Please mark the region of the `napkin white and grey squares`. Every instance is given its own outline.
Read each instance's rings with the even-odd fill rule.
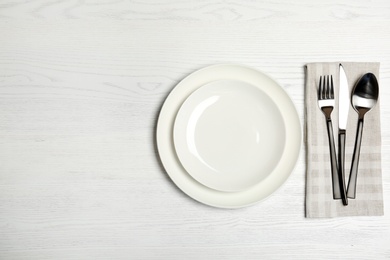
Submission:
[[[306,217],[310,218],[323,217],[354,216],[372,216],[384,214],[381,163],[381,140],[380,117],[380,99],[373,109],[366,114],[364,124],[358,172],[356,198],[348,200],[348,206],[343,206],[341,200],[333,200],[332,193],[329,146],[325,118],[318,106],[317,97],[318,82],[321,75],[333,75],[335,91],[335,107],[332,114],[332,119],[336,148],[338,147],[338,100],[339,78],[339,64],[342,64],[347,75],[349,88],[351,92],[358,79],[367,72],[373,73],[377,78],[380,86],[379,71],[379,63],[334,62],[328,63],[311,63],[306,65],[305,100],[306,130],[305,135],[306,139],[307,157],[306,188]],[[349,113],[346,136],[345,171],[345,180],[347,186],[355,139],[358,116],[351,105]],[[379,100],[381,93],[381,89],[379,89]]]

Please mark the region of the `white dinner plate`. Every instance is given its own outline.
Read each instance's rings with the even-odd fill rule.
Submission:
[[[285,125],[281,114],[276,103],[262,90],[257,87],[242,81],[232,80],[220,80],[209,83],[193,92],[182,105],[177,115],[174,126],[174,142],[177,155],[185,170],[195,179],[207,187],[221,191],[232,192],[240,191],[247,189],[265,179],[273,170],[281,158],[285,145]]]
[[[199,70],[191,74],[184,79],[174,88],[166,99],[161,109],[157,125],[156,137],[158,150],[161,160],[169,176],[178,187],[189,196],[198,201],[211,206],[226,208],[237,208],[253,204],[267,197],[278,189],[287,179],[295,166],[299,153],[301,141],[301,132],[298,114],[293,103],[285,91],[273,80],[258,70],[238,65],[214,65]],[[180,161],[175,148],[174,135],[175,120],[181,107],[185,110],[185,101],[189,99],[194,92],[202,87],[206,89],[209,83],[220,81],[237,81],[254,91],[263,98],[254,98],[257,100],[272,103],[281,114],[277,116],[284,127],[284,140],[282,144],[283,148],[281,153],[276,152],[278,159],[275,165],[268,166],[271,170],[263,176],[253,181],[254,185],[243,185],[240,189],[236,186],[232,188],[240,191],[228,192],[206,186],[190,175]],[[246,91],[237,91],[243,95],[247,95]],[[214,157],[206,157],[212,161]],[[260,138],[263,143],[265,138]],[[258,89],[257,93],[253,87]],[[229,124],[228,119],[225,123]]]

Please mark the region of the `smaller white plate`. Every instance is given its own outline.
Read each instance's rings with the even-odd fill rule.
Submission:
[[[177,155],[184,168],[195,180],[208,187],[219,191],[234,192],[245,190],[262,181],[271,173],[280,160],[285,146],[285,135],[286,131],[283,119],[277,105],[266,93],[257,87],[243,81],[231,80],[219,80],[206,84],[194,92],[188,97],[179,110],[174,125],[174,143]]]

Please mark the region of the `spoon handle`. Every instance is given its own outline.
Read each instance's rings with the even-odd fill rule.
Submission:
[[[338,163],[339,169],[338,173],[339,181],[339,187],[341,195],[341,198],[344,206],[348,206],[348,200],[346,194],[345,179],[344,175],[345,176],[344,172],[345,166],[344,162],[345,160],[345,149],[346,131],[343,129],[339,129],[339,165]]]
[[[356,195],[357,176],[360,152],[361,143],[362,139],[363,125],[363,118],[359,118],[357,128],[357,133],[356,137],[355,144],[352,161],[349,179],[347,194],[348,198],[350,198],[355,199]]]

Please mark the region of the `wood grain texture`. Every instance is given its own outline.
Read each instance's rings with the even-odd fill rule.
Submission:
[[[275,0],[265,1],[59,1],[39,0],[35,1],[1,1],[0,9],[0,259],[331,259],[389,259],[390,222],[389,211],[390,189],[390,126],[389,122],[390,82],[390,1],[328,1],[324,2]],[[185,76],[201,67],[217,63],[237,63],[255,67],[275,78],[288,92],[296,105],[303,125],[304,119],[304,65],[310,61],[380,61],[382,149],[385,216],[326,219],[304,219],[305,161],[304,144],[296,168],[286,183],[268,199],[252,207],[236,210],[221,210],[202,205],[185,196],[168,178],[158,158],[154,136],[158,112],[169,91]]]

